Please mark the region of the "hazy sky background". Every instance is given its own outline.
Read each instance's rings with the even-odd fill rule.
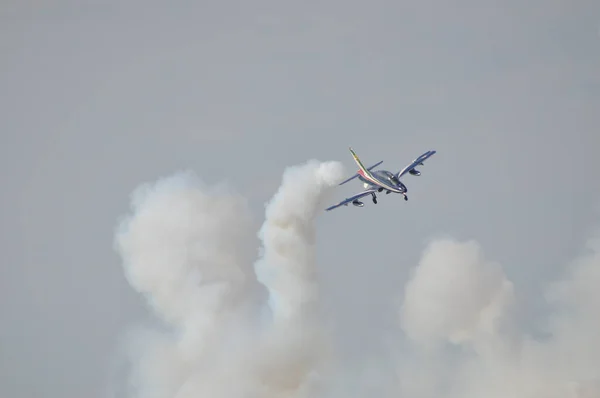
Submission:
[[[52,3],[5,1],[0,6],[0,111],[2,179],[2,265],[0,269],[0,395],[8,397],[104,397],[123,334],[148,316],[143,300],[128,285],[112,243],[118,218],[128,210],[130,192],[139,184],[190,167],[209,183],[228,180],[250,199],[259,224],[263,220],[263,204],[277,190],[284,168],[313,158],[340,161],[354,171],[348,145],[369,165],[384,159],[382,167],[396,171],[427,149],[439,151],[422,169],[422,177],[405,177],[410,201],[384,194],[376,207],[368,199],[364,208],[341,208],[319,218],[319,259],[324,301],[336,325],[344,355],[358,362],[383,348],[380,336],[394,327],[396,299],[428,241],[439,236],[478,240],[489,259],[500,262],[518,290],[524,321],[531,329],[546,309],[539,289],[583,248],[584,239],[599,223],[600,73],[600,4],[596,1],[392,1],[254,2],[58,1]],[[334,203],[361,188],[356,182],[338,189]]]

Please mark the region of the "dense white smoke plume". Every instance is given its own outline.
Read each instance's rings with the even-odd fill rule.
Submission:
[[[513,286],[507,279],[499,265],[486,260],[480,247],[474,242],[458,242],[450,240],[439,240],[428,247],[405,289],[404,303],[400,311],[401,323],[406,335],[414,345],[417,360],[400,375],[402,388],[412,397],[521,398],[600,398],[600,296],[600,248],[594,239],[589,246],[591,251],[567,269],[568,278],[548,288],[549,298],[558,310],[550,321],[549,338],[538,340],[524,332],[517,333],[515,312],[516,304]],[[451,352],[443,344],[452,344],[458,349]]]
[[[315,372],[323,365],[327,356],[326,338],[319,327],[316,305],[318,301],[315,274],[315,219],[326,191],[342,179],[343,169],[340,163],[311,161],[302,166],[288,169],[284,175],[282,186],[266,209],[267,217],[261,230],[262,254],[256,263],[256,274],[253,265],[256,247],[250,212],[244,199],[224,186],[206,187],[191,173],[179,174],[139,188],[133,195],[131,216],[122,221],[116,239],[117,248],[123,259],[128,280],[133,288],[146,295],[154,310],[171,329],[166,334],[148,333],[144,336],[136,335],[137,342],[133,354],[137,361],[134,382],[134,395],[145,398],[232,397],[291,397],[312,396],[311,389],[318,385]],[[270,300],[260,306],[257,280],[265,285]]]
[[[516,315],[519,307],[513,285],[507,278],[501,265],[485,258],[484,250],[474,241],[437,240],[428,245],[405,287],[397,289],[403,298],[399,313],[396,358],[371,358],[367,364],[344,364],[332,358],[331,338],[319,316],[319,292],[316,278],[315,219],[322,210],[326,193],[345,176],[340,163],[312,161],[285,171],[282,185],[266,208],[266,217],[257,237],[246,200],[225,186],[207,187],[191,173],[182,173],[139,188],[132,197],[132,214],[121,222],[115,241],[131,286],[146,296],[156,315],[164,321],[167,331],[137,333],[131,351],[135,366],[132,396],[143,398],[295,398],[304,397],[351,398],[369,395],[373,386],[380,397],[445,398],[600,398],[600,238],[591,239],[583,256],[565,269],[565,278],[547,288],[547,298],[555,310],[548,320],[548,337],[538,339],[521,329]],[[350,387],[349,377],[366,381],[364,386]],[[383,374],[395,369],[397,377],[392,383]],[[257,244],[263,245],[257,259]],[[356,374],[362,366],[364,375]]]

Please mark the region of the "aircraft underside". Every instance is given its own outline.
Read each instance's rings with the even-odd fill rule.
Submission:
[[[363,207],[365,203],[357,199],[353,201],[352,202],[353,205],[359,207]],[[363,185],[365,189],[377,188],[377,186],[372,184],[366,183],[366,181]],[[375,192],[371,193],[372,200],[374,204],[377,204],[377,196]],[[384,191],[383,187],[379,187],[376,191],[380,193]],[[391,193],[391,191],[389,190],[385,190],[386,191],[386,195]],[[409,200],[408,199],[407,195],[404,195],[404,196],[405,201]]]

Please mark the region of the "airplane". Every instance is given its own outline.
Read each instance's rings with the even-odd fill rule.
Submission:
[[[420,176],[421,172],[415,169],[416,166],[423,165],[424,161],[436,153],[435,149],[424,153],[418,157],[396,174],[386,170],[379,170],[371,172],[371,170],[380,165],[384,161],[380,161],[366,169],[351,147],[349,149],[359,169],[355,175],[338,184],[342,185],[358,177],[364,184],[365,190],[341,201],[341,202],[326,209],[327,212],[343,205],[347,207],[349,202],[358,207],[363,207],[364,203],[358,200],[359,199],[370,194],[374,204],[377,204],[377,199],[376,192],[381,192],[385,190],[386,194],[395,193],[403,194],[405,202],[408,200],[407,193],[407,188],[399,179],[407,173],[414,176]]]

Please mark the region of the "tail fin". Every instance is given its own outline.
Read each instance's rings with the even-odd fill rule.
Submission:
[[[359,168],[359,175],[360,174],[364,175],[365,176],[369,176],[371,175],[370,171],[366,168],[364,166],[356,154],[350,146],[349,149],[355,161]],[[361,172],[362,170],[362,173],[360,173]]]

